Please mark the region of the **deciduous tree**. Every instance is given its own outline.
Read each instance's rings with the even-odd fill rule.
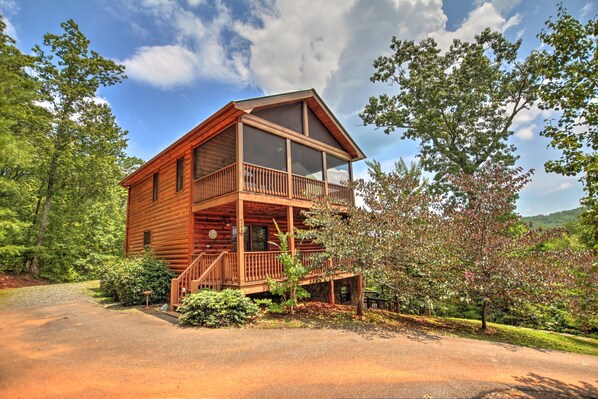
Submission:
[[[61,35],[45,34],[43,43],[47,50],[37,45],[33,50],[36,57],[34,68],[35,74],[40,83],[43,102],[51,117],[51,123],[37,144],[39,176],[39,196],[40,204],[35,219],[35,246],[29,269],[32,274],[38,274],[42,255],[48,263],[61,268],[60,258],[71,261],[65,254],[81,253],[76,250],[94,242],[94,233],[100,231],[101,226],[86,226],[82,223],[94,221],[99,213],[110,212],[111,205],[120,200],[114,189],[123,172],[119,168],[119,160],[125,159],[126,133],[116,123],[109,106],[96,96],[99,88],[116,84],[124,79],[124,67],[104,58],[90,48],[90,43],[73,20],[60,24],[64,31]],[[100,224],[104,226],[108,220],[104,218]],[[60,275],[60,271],[52,271],[52,275]]]
[[[420,160],[424,169],[435,173],[434,180],[446,188],[448,174],[473,173],[486,163],[513,165],[517,157],[514,153],[515,148],[506,142],[513,133],[511,127],[513,120],[518,113],[527,108],[537,99],[537,89],[540,83],[537,53],[533,53],[522,62],[517,56],[521,41],[510,43],[502,34],[486,30],[475,37],[475,41],[471,43],[455,40],[447,51],[443,52],[434,40],[429,38],[417,43],[393,38],[390,47],[392,55],[378,57],[374,62],[375,72],[371,78],[372,82],[392,83],[395,87],[394,94],[384,94],[378,97],[371,97],[361,116],[365,124],[373,124],[388,134],[400,128],[401,137],[420,141]]]
[[[440,212],[433,207],[439,204],[438,199],[431,196],[421,178],[421,169],[417,166],[408,167],[401,159],[390,173],[383,172],[379,163],[375,162],[368,163],[370,180],[358,179],[353,184],[355,194],[363,199],[364,204],[359,206],[349,206],[345,212],[327,201],[321,202],[307,213],[306,226],[311,228],[302,235],[324,246],[327,255],[346,265],[347,270],[363,274],[364,287],[366,278],[374,279],[379,283],[393,288],[399,295],[409,297],[420,296],[432,301],[445,294],[446,270],[439,240],[444,235],[439,231],[441,218]],[[362,315],[363,295],[358,301],[358,315]]]
[[[39,98],[36,79],[26,72],[34,65],[34,58],[23,54],[15,45],[15,41],[4,32],[7,27],[0,16],[0,179],[0,257],[12,257],[21,255],[27,246],[26,239],[27,224],[26,220],[30,213],[31,186],[28,179],[34,171],[34,134],[43,125],[42,110],[34,104]]]
[[[543,53],[542,68],[546,81],[541,90],[542,108],[556,110],[561,114],[558,120],[548,120],[541,134],[551,139],[550,145],[563,153],[560,158],[546,162],[545,167],[547,171],[570,176],[580,176],[587,196],[581,202],[588,208],[581,219],[586,228],[592,245],[598,245],[598,21],[595,17],[589,20],[585,25],[571,16],[561,3],[558,8],[556,20],[549,19],[546,23],[546,28],[538,35],[542,42],[548,46],[548,50]]]
[[[455,289],[464,293],[473,301],[481,305],[482,329],[486,329],[488,309],[490,305],[506,307],[515,306],[524,302],[537,303],[549,303],[557,298],[564,300],[571,299],[569,293],[575,286],[574,270],[583,270],[587,273],[588,264],[579,264],[580,259],[586,261],[592,257],[582,251],[564,250],[542,250],[541,243],[560,234],[558,230],[537,231],[524,228],[520,223],[520,218],[514,213],[517,194],[529,180],[531,172],[524,173],[520,168],[514,169],[487,166],[472,175],[464,173],[450,177],[452,184],[469,195],[447,206],[444,220],[450,224],[452,233],[446,237],[446,250],[451,252],[460,270],[460,279],[456,280]]]

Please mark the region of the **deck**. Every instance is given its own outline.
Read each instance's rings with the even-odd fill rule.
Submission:
[[[240,289],[249,294],[268,291],[268,278],[279,280],[283,278],[283,266],[278,259],[280,251],[254,252],[244,252],[245,267],[239,269],[238,254],[225,251],[219,254],[207,254],[203,253],[196,257],[185,271],[171,281],[171,306],[179,303],[184,296],[202,289],[212,289],[219,290],[227,288]],[[314,267],[301,283],[306,284],[322,281],[325,275],[325,270],[321,267],[315,268],[315,257],[322,250],[300,251],[301,262],[308,268]],[[344,278],[354,275],[351,273],[336,273],[334,278]],[[332,266],[332,262],[328,260],[328,266]]]
[[[248,163],[243,163],[242,177],[237,176],[237,164],[232,164],[194,181],[192,200],[195,205],[233,192],[249,192],[277,197],[308,201],[315,198],[320,199],[326,196],[334,203],[341,205],[353,203],[354,198],[352,190],[348,187],[326,181],[314,179],[286,172],[255,165]]]

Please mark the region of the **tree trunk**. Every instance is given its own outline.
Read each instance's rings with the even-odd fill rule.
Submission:
[[[488,300],[485,298],[484,297],[482,304],[482,330],[486,330],[487,328],[487,322],[486,320],[487,316]]]
[[[356,313],[359,318],[362,318],[364,313],[364,294],[366,283],[365,279],[361,274],[358,278],[358,299]]]
[[[58,163],[58,159],[55,155],[51,160],[48,178],[48,182],[45,195],[45,200],[41,218],[39,233],[36,242],[36,248],[35,248],[29,269],[29,273],[33,275],[39,274],[39,254],[44,242],[49,220],[49,213],[51,208],[54,191],[54,187],[56,176],[56,171]]]

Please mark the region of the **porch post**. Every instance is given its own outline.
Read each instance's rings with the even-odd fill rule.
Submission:
[[[308,113],[308,106],[307,104],[304,100],[302,103],[302,111],[303,129],[304,135],[309,138],[309,132]]]
[[[332,276],[329,282],[329,303],[331,304],[335,304],[334,285],[334,280]]]
[[[289,233],[289,249],[292,255],[296,254],[295,253],[295,249],[294,228],[294,219],[293,206],[288,206],[287,209],[287,229]]]
[[[322,155],[322,167],[323,165],[322,177],[325,184],[324,186],[325,190],[324,195],[327,197],[329,193],[328,182],[327,169],[327,165],[326,152],[322,151],[321,153]]]
[[[291,152],[291,142],[287,137],[286,141],[287,169],[287,194],[288,198],[293,198],[293,187],[292,172],[291,167],[292,169]]]
[[[243,147],[243,124],[240,122],[238,122],[236,132],[236,144],[237,146],[236,151],[237,165],[236,163],[237,175],[237,180],[236,185],[237,191],[244,191],[244,170]]]
[[[349,161],[349,181],[352,182],[353,182],[353,162],[351,161]],[[354,191],[355,190],[351,189],[351,205],[355,205],[355,200]]]
[[[242,199],[238,199],[236,202],[236,215],[237,237],[237,248],[239,285],[243,285],[245,281],[245,274],[244,233],[244,221],[243,217],[244,213],[244,204]]]

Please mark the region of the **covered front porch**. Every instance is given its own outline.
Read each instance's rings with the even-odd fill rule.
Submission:
[[[278,246],[279,240],[276,234],[275,220],[282,232],[291,231],[295,228],[304,228],[304,217],[301,212],[304,208],[285,205],[269,204],[238,199],[236,201],[214,206],[194,213],[192,263],[178,277],[172,280],[171,293],[171,306],[176,306],[186,294],[207,288],[219,290],[227,288],[241,289],[248,294],[269,291],[268,278],[282,279],[283,266],[278,259],[280,252]],[[308,267],[315,267],[315,256],[324,249],[310,241],[300,241],[290,236],[289,248],[291,252],[298,252],[304,265]],[[310,284],[324,281],[325,268],[333,265],[329,262],[312,270],[300,284]],[[331,277],[325,277],[327,281],[353,276],[351,273],[338,273]]]

